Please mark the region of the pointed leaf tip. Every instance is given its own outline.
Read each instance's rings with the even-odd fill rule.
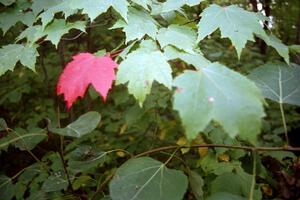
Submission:
[[[63,94],[66,102],[67,107],[69,110],[78,97],[83,97],[90,83],[95,89],[103,98],[104,101],[107,96],[109,90],[111,89],[113,80],[115,80],[115,73],[114,69],[119,65],[108,56],[96,56],[90,53],[80,53],[74,56],[73,55],[73,60],[67,64],[67,65],[60,76],[57,86],[56,91],[58,95]]]

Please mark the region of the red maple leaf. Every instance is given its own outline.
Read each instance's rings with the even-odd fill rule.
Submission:
[[[102,96],[105,101],[108,91],[111,89],[113,80],[115,80],[115,73],[114,69],[117,67],[117,63],[114,62],[109,56],[105,56],[99,57],[94,55],[90,53],[81,53],[74,56],[72,61],[68,63],[59,78],[57,86],[57,95],[63,94],[68,108],[69,109],[78,97],[83,97],[90,83],[94,87],[97,92]]]

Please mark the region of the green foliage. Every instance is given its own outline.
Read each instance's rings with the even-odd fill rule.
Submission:
[[[18,44],[11,44],[9,45],[3,46],[0,50],[0,59],[1,57],[0,66],[0,75],[4,74],[5,72],[9,70],[13,70],[17,62],[20,61],[22,65],[23,65],[29,68],[34,71],[35,71],[35,69],[36,57],[39,55],[35,47],[30,46],[26,46]]]
[[[97,112],[91,111],[81,116],[75,121],[71,123],[64,128],[51,128],[50,131],[57,134],[65,136],[76,137],[78,138],[91,132],[96,128],[100,121],[101,117],[99,113]]]
[[[241,75],[233,71],[218,63],[213,63],[198,71],[187,70],[175,79],[174,84],[177,88],[177,91],[174,98],[174,109],[178,110],[183,122],[183,125],[186,129],[187,136],[192,139],[196,137],[199,131],[203,131],[211,120],[214,120],[221,124],[231,137],[235,137],[238,133],[243,138],[253,142],[255,142],[256,135],[260,132],[261,123],[261,119],[264,115],[262,104],[263,99],[259,91],[254,84]],[[236,82],[240,83],[237,86]]]
[[[168,63],[166,58],[163,53],[156,49],[155,44],[149,40],[144,42],[140,48],[131,53],[127,55],[126,59],[120,64],[119,69],[117,75],[117,84],[123,84],[128,82],[128,89],[129,93],[134,95],[134,96],[139,102],[141,106],[146,98],[146,95],[150,93],[153,81],[156,81],[162,84],[171,89],[172,82],[171,69]],[[131,67],[135,65],[137,67]]]
[[[284,63],[274,64],[269,63],[259,67],[253,70],[248,77],[254,81],[262,91],[264,96],[267,98],[277,102],[281,104],[286,103],[300,106],[300,66],[295,64],[288,66]]]
[[[2,31],[0,45],[0,200],[62,199],[165,200],[185,199],[190,200],[298,199],[297,186],[292,180],[293,175],[297,180],[299,163],[295,154],[289,151],[298,140],[295,136],[300,127],[300,107],[299,28],[300,3],[296,0],[270,1],[259,1],[262,6],[255,14],[255,1],[227,0],[117,0],[0,0],[0,27]],[[55,94],[57,80],[67,63],[71,60],[72,55],[87,52],[100,56],[109,56],[119,64],[115,71],[116,80],[107,97],[102,99],[91,86],[84,98],[66,110],[63,100]],[[69,88],[76,93],[80,88],[71,84]],[[274,147],[281,151],[259,151]],[[83,77],[71,77],[77,80]]]
[[[147,157],[140,157],[142,158],[133,159],[128,161],[121,166],[117,171],[115,177],[110,184],[110,191],[112,199],[135,199],[139,200],[146,199],[152,200],[159,199],[172,199],[176,200],[182,199],[183,196],[187,187],[187,178],[181,171],[173,170],[166,168],[165,164]]]

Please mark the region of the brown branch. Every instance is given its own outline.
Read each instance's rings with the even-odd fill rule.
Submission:
[[[166,146],[153,149],[147,151],[139,154],[134,157],[139,157],[154,153],[162,151],[170,150],[178,148],[198,148],[202,147],[215,148],[223,148],[236,149],[240,149],[248,151],[257,151],[255,152],[262,151],[300,151],[300,147],[282,146],[284,147],[261,147],[243,146],[235,145],[217,144],[198,144],[200,145],[182,146],[175,145],[171,146]]]

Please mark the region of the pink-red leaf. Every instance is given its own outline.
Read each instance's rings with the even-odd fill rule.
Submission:
[[[83,97],[90,83],[94,88],[103,98],[105,100],[107,96],[108,91],[111,89],[113,80],[115,80],[115,73],[114,69],[117,67],[117,63],[116,63],[108,56],[99,57],[89,53],[81,53],[74,56],[72,61],[68,63],[63,72],[60,76],[57,86],[57,95],[63,94],[68,108],[69,109],[78,97]]]

